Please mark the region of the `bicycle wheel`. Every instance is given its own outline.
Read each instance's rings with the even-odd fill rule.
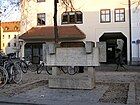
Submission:
[[[38,64],[34,64],[30,63],[28,65],[28,69],[32,72],[33,72],[37,71],[38,67]]]
[[[15,64],[11,66],[12,76],[12,80],[16,83],[17,83],[21,82],[22,78],[22,72],[21,67],[17,64],[15,62]]]
[[[28,67],[27,63],[25,61],[21,60],[22,61],[17,62],[20,66],[23,73],[27,73]]]
[[[46,70],[49,75],[52,75],[52,68],[47,66],[46,65]]]
[[[60,69],[64,74],[68,73],[68,66],[61,66]]]
[[[37,74],[40,74],[44,69],[45,68],[44,63],[43,63],[39,65],[37,69]]]
[[[76,73],[79,73],[79,66],[75,66],[74,68]]]
[[[76,74],[76,70],[75,67],[69,66],[68,67],[68,73],[69,75],[73,75]]]
[[[5,68],[4,68],[0,66],[0,88],[2,88],[6,85],[8,78],[8,74]]]

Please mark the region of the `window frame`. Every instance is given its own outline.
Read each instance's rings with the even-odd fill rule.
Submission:
[[[63,12],[61,15],[61,24],[82,24],[83,22],[83,13],[80,11],[65,11],[67,12]],[[78,18],[77,20],[78,16],[78,13],[80,13],[81,17],[81,22]],[[67,21],[64,21],[62,20],[66,20]],[[68,16],[66,17],[63,16]],[[65,18],[66,19],[64,19],[64,18]]]
[[[7,46],[10,47],[11,47],[10,41]]]
[[[114,21],[117,22],[125,22],[125,8],[118,8],[114,9]],[[123,16],[123,19],[121,19],[121,16]],[[120,17],[115,16],[118,15]],[[123,11],[121,14],[122,9]],[[119,11],[118,13],[116,12]],[[118,20],[116,19],[119,18]]]
[[[18,28],[20,27],[16,26],[15,25],[14,30],[18,30]]]
[[[5,43],[3,43],[3,47],[5,47]]]
[[[111,9],[101,9],[100,12],[100,23],[110,23],[111,21]],[[103,15],[105,19],[101,19],[103,18]],[[103,12],[105,13],[102,13]]]
[[[17,43],[15,41],[14,46],[15,47],[17,47]]]
[[[3,39],[5,39],[5,35],[3,35]]]
[[[5,28],[6,31],[10,29],[9,28],[7,25]]]
[[[43,25],[46,25],[46,14],[45,13],[37,13],[37,26],[43,26]],[[40,20],[41,22],[39,23],[39,17],[41,18],[41,20]],[[44,24],[43,24],[43,19],[44,19]],[[42,19],[42,18],[44,18]]]
[[[18,38],[17,37],[17,35],[14,35],[14,39]]]
[[[8,35],[8,39],[12,38],[10,37],[12,36]]]
[[[37,3],[44,2],[46,1],[44,0],[37,0]]]

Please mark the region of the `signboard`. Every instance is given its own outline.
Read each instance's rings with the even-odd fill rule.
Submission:
[[[132,41],[132,44],[140,44],[140,39],[135,40],[137,41]]]

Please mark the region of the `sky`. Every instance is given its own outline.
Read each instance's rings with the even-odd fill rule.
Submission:
[[[20,6],[19,2],[20,4],[20,0],[0,0],[0,10],[2,13],[1,18],[0,18],[2,22],[19,21],[20,19]]]

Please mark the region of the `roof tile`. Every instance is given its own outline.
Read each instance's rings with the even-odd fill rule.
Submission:
[[[20,39],[27,40],[54,40],[54,27],[52,26],[47,26],[45,27],[33,27],[25,33],[20,36]],[[73,25],[74,26],[58,26],[58,34],[59,40],[69,39],[72,40],[77,39],[75,40],[80,39],[84,39],[86,36],[85,35],[77,26]]]

